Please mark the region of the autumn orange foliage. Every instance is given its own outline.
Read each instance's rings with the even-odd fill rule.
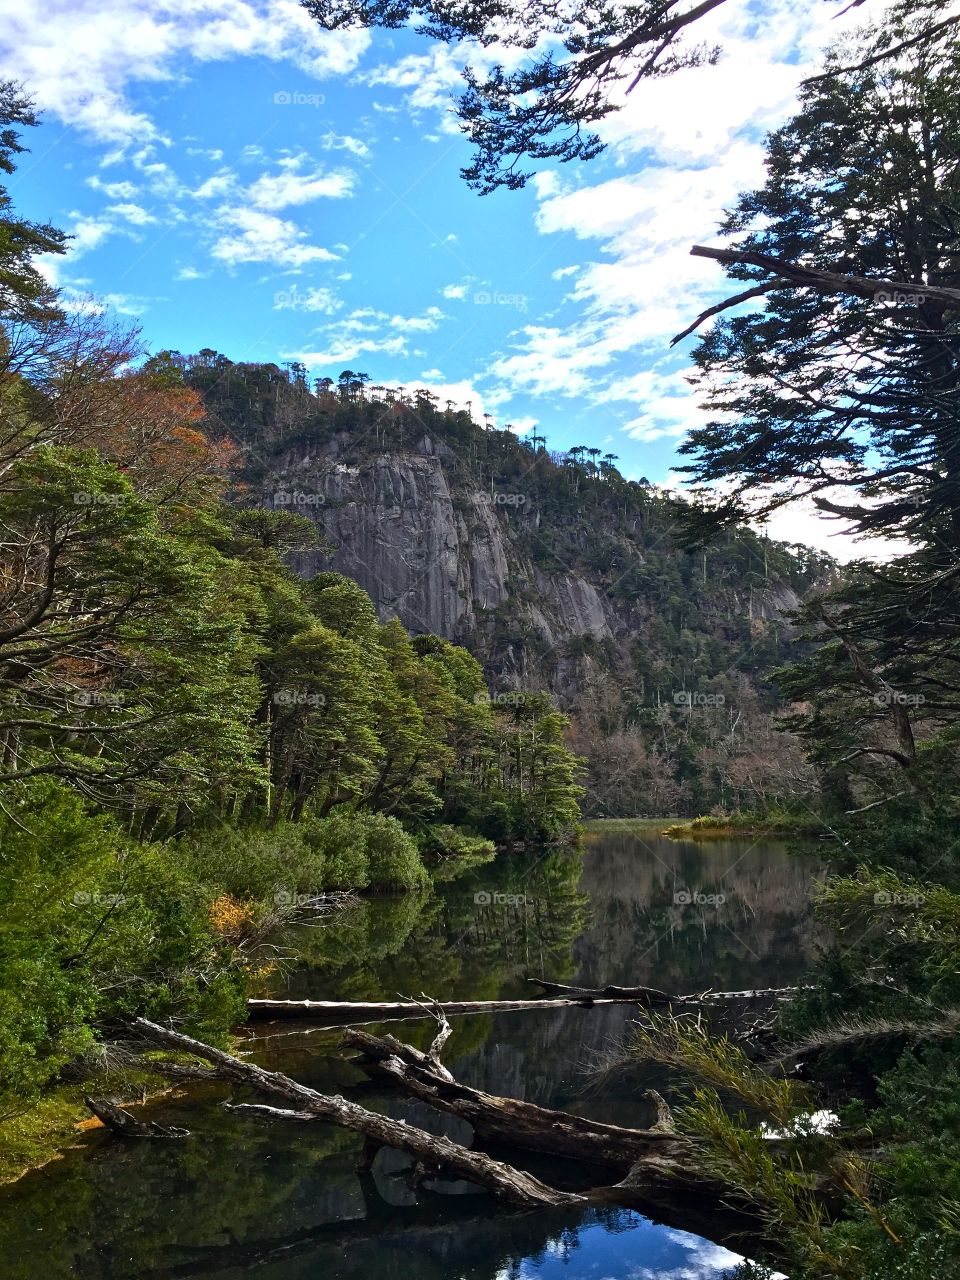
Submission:
[[[240,941],[250,930],[253,924],[253,911],[250,904],[241,901],[229,894],[225,893],[216,898],[211,904],[209,909],[211,923],[216,932],[229,941],[234,942]]]

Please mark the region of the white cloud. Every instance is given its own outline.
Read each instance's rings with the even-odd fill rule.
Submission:
[[[463,300],[466,295],[468,286],[465,284],[449,284],[443,288],[442,295],[445,299],[454,300]]]
[[[138,187],[128,181],[120,181],[112,183],[104,183],[96,174],[86,179],[86,184],[101,192],[111,199],[127,200],[132,198],[138,194]]]
[[[765,524],[766,531],[775,539],[827,551],[838,560],[846,562],[856,559],[887,561],[904,554],[912,548],[906,542],[878,537],[852,538],[850,525],[844,520],[827,516],[816,508],[811,499],[801,498],[775,512]],[[850,502],[850,491],[839,489],[835,491],[826,491],[824,496],[838,502]]]
[[[574,278],[563,310],[551,316],[551,326],[528,326],[487,371],[514,390],[536,395],[586,396],[609,406],[619,401],[637,406],[624,430],[643,441],[680,436],[703,417],[681,374],[663,369],[663,362],[682,360],[689,344],[670,357],[668,340],[725,291],[726,278],[718,268],[688,256],[691,245],[714,240],[717,224],[740,192],[759,185],[764,175],[764,134],[794,110],[798,83],[816,65],[821,44],[863,20],[859,10],[838,21],[835,10],[817,0],[771,0],[760,28],[749,5],[722,6],[697,26],[697,39],[715,40],[725,47],[720,63],[641,84],[625,101],[624,109],[607,117],[598,129],[609,145],[605,158],[591,165],[538,174],[534,181],[537,229],[545,236],[563,235],[597,248],[582,264],[557,269],[553,279]]]
[[[260,208],[275,211],[294,205],[304,204],[319,198],[342,198],[352,194],[354,177],[351,173],[342,171],[326,173],[320,170],[313,173],[299,174],[289,169],[277,175],[264,174],[248,189],[248,198]]]
[[[503,424],[517,435],[524,435],[534,430],[539,424],[539,419],[535,417],[529,417],[514,418],[510,422]]]
[[[322,348],[299,353],[297,357],[310,366],[353,361],[362,356],[381,354],[398,358],[424,354],[409,347],[409,335],[435,330],[446,316],[438,307],[428,307],[422,315],[416,316],[393,315],[373,308],[360,308],[340,320],[322,327],[319,331],[326,345]]]
[[[440,409],[444,408],[447,402],[451,402],[454,409],[465,409],[469,406],[473,421],[483,422],[485,413],[492,412],[493,406],[488,395],[483,392],[470,380],[464,380],[449,382],[440,380],[434,381],[429,379],[424,374],[424,380],[419,382],[388,381],[387,385],[394,386],[411,394],[417,389],[426,390],[437,398]]]
[[[61,300],[64,307],[69,312],[98,315],[110,309],[121,315],[136,317],[149,309],[149,303],[146,299],[120,293],[94,294],[83,292],[73,286],[65,285],[61,293]]]
[[[68,251],[70,258],[76,258],[100,245],[104,239],[116,229],[112,220],[104,218],[86,217],[74,212],[70,217],[74,220],[69,224],[68,233],[71,238]]]
[[[143,225],[157,222],[156,218],[141,206],[134,203],[123,203],[107,207],[107,212],[136,225]]]
[[[908,552],[911,548],[907,542],[883,537],[853,537],[851,524],[842,518],[831,516],[817,509],[811,497],[799,496],[773,512],[765,521],[747,521],[757,531],[764,531],[774,540],[797,544],[827,552],[842,563],[857,560],[888,561]],[[671,470],[662,482],[664,487],[683,497],[690,497],[690,477],[683,473]],[[839,504],[851,504],[851,491],[842,485],[824,490],[821,496]],[[770,492],[759,487],[746,496],[755,507],[770,496]],[[716,493],[729,492],[732,486],[728,483],[707,486]]]
[[[297,269],[311,262],[336,260],[336,256],[327,249],[305,243],[306,234],[293,223],[261,211],[242,206],[225,206],[216,211],[216,222],[223,232],[214,243],[211,253],[214,258],[230,266],[246,263],[269,263],[278,267]]]
[[[37,97],[39,106],[102,141],[126,146],[148,142],[169,143],[148,115],[129,106],[124,93],[136,81],[160,81],[175,78],[189,60],[222,61],[245,55],[290,63],[304,73],[317,78],[352,72],[371,40],[368,31],[325,32],[295,0],[70,0],[53,0],[0,0],[6,74],[23,80]],[[271,93],[263,108],[273,110]]]
[[[339,135],[332,131],[320,137],[320,145],[326,150],[344,150],[349,152],[359,159],[366,159],[370,157],[371,153],[369,146],[363,141],[349,134]]]
[[[393,315],[387,322],[391,328],[402,332],[421,331],[425,332],[435,330],[445,317],[443,312],[435,306],[429,306],[422,316],[405,317],[400,315]]]
[[[431,109],[447,113],[454,93],[463,89],[462,70],[464,59],[463,54],[447,45],[439,43],[431,46],[426,54],[411,54],[392,64],[382,64],[366,74],[363,78],[367,84],[407,90],[406,103],[415,112]],[[396,108],[379,108],[389,110]]]
[[[237,176],[231,171],[225,170],[208,178],[190,194],[196,199],[203,200],[213,198],[221,198],[237,188]]]

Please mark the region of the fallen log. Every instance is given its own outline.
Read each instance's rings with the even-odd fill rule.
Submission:
[[[350,1022],[361,1020],[372,1022],[421,1018],[430,1014],[422,1003],[413,1001],[373,1002],[351,1002],[271,999],[249,999],[247,1003],[249,1020],[256,1021],[290,1018],[308,1018],[312,1020]],[[444,1002],[444,1008],[449,1015],[460,1015],[553,1009],[564,1007],[590,1008],[595,1005],[638,1004],[636,997],[550,999],[544,998],[532,999]]]
[[[427,1053],[387,1037],[369,1036],[353,1029],[346,1039],[414,1097],[468,1121],[475,1135],[498,1145],[564,1156],[581,1163],[585,1171],[603,1166],[623,1176],[615,1183],[573,1191],[553,1187],[528,1172],[445,1137],[433,1135],[413,1125],[368,1110],[338,1095],[326,1096],[280,1073],[269,1071],[141,1018],[133,1024],[147,1043],[194,1055],[210,1064],[217,1076],[280,1098],[294,1106],[231,1105],[233,1112],[287,1122],[329,1121],[365,1136],[360,1172],[369,1166],[369,1152],[384,1145],[413,1157],[415,1178],[442,1176],[463,1179],[489,1191],[508,1204],[519,1208],[619,1206],[654,1215],[676,1226],[743,1248],[748,1241],[770,1259],[779,1259],[780,1249],[764,1230],[762,1210],[705,1172],[700,1143],[675,1131],[666,1102],[651,1091],[659,1119],[651,1129],[627,1129],[461,1086],[435,1058],[450,1029],[441,1011],[438,1035]],[[819,1193],[819,1179],[811,1178],[811,1191]],[[150,1068],[163,1071],[163,1064],[152,1058]]]
[[[125,1138],[143,1139],[148,1138],[179,1138],[189,1136],[189,1131],[182,1128],[160,1125],[155,1122],[140,1122],[128,1111],[108,1099],[94,1099],[85,1095],[84,1103],[94,1116],[107,1128],[116,1135]]]
[[[799,989],[792,987],[723,992],[710,991],[680,995],[667,993],[646,986],[628,987],[581,988],[530,977],[527,981],[543,988],[542,997],[527,999],[444,1002],[443,1007],[448,1015],[462,1015],[632,1004],[647,1008],[664,1008],[708,1002],[782,999]],[[250,1021],[304,1018],[334,1026],[363,1021],[372,1023],[425,1017],[431,1012],[422,1002],[409,1000],[364,1002],[297,1000],[256,998],[247,1000],[248,1017]]]
[[[624,1176],[637,1162],[655,1156],[664,1171],[669,1164],[674,1177],[682,1182],[695,1164],[691,1143],[663,1124],[644,1130],[606,1124],[519,1100],[490,1094],[457,1082],[445,1068],[437,1069],[428,1056],[390,1036],[375,1036],[359,1030],[346,1030],[342,1041],[346,1046],[359,1050],[366,1061],[364,1069],[393,1080],[407,1092],[438,1109],[466,1120],[483,1139],[612,1169]],[[661,1122],[665,1105],[658,1094],[653,1099]]]
[[[706,991],[678,995],[666,993],[654,988],[644,986],[628,987],[609,985],[602,988],[586,988],[542,980],[533,976],[526,980],[542,988],[546,994],[568,997],[584,1001],[592,999],[597,1003],[605,1000],[634,1001],[652,1007],[668,1007],[679,1004],[697,1004],[714,1001],[737,1001],[748,1002],[755,999],[783,999],[802,989],[796,986],[750,989],[734,991]]]
[[[382,1144],[413,1155],[423,1168],[457,1176],[488,1189],[510,1203],[521,1206],[586,1204],[584,1196],[552,1188],[531,1175],[479,1152],[472,1151],[445,1137],[432,1135],[412,1125],[370,1111],[338,1095],[324,1095],[278,1072],[269,1072],[251,1063],[244,1062],[223,1051],[139,1017],[133,1025],[147,1040],[156,1045],[192,1054],[213,1065],[220,1076],[296,1103],[296,1110],[314,1119],[326,1119]],[[279,1110],[271,1107],[268,1114]],[[279,1118],[290,1119],[289,1113]]]
[[[611,985],[595,989],[572,986],[544,980],[534,977],[528,977],[527,981],[540,987],[546,995],[563,996],[581,1000],[637,1002],[652,1007],[668,1007],[675,1003],[685,1002],[685,998],[667,993],[654,988],[644,986],[626,987]]]

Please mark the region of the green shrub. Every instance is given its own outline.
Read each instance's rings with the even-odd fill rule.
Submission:
[[[313,820],[305,829],[305,839],[310,848],[323,859],[325,888],[346,889],[364,889],[370,884],[370,878],[365,835],[361,824],[354,814],[336,813],[325,818]]]
[[[388,890],[409,889],[427,885],[429,878],[422,862],[416,842],[395,818],[384,814],[371,813],[356,816],[364,826],[371,887]]]
[[[378,813],[340,813],[316,820],[309,826],[306,838],[311,847],[323,852],[328,888],[371,888],[390,891],[416,888],[429,882],[415,841],[396,818]]]
[[[194,1033],[218,1038],[243,1014],[241,960],[212,927],[209,894],[193,881],[170,847],[134,845],[108,817],[90,815],[82,798],[57,782],[37,780],[10,795],[0,819],[0,1059],[0,1092],[9,1102],[34,1096],[61,1068],[93,1045],[99,1031],[140,1015],[156,1018],[175,1016]]]
[[[302,825],[282,822],[272,829],[218,827],[180,840],[175,847],[182,862],[196,881],[242,900],[254,899],[268,902],[281,890],[298,893],[317,893],[328,884],[324,852],[310,841],[309,833]]]

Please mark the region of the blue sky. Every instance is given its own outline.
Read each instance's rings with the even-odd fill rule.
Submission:
[[[690,244],[713,241],[722,209],[762,178],[763,136],[792,112],[797,82],[815,65],[821,45],[853,23],[821,0],[768,0],[762,31],[750,0],[730,0],[711,21],[727,52],[719,65],[640,87],[603,127],[609,150],[591,163],[545,170],[525,191],[478,197],[458,176],[470,153],[450,108],[464,61],[494,60],[498,51],[452,50],[409,32],[324,33],[293,0],[0,0],[4,74],[21,78],[45,113],[11,188],[19,209],[74,233],[72,252],[49,267],[70,298],[92,293],[122,315],[139,321],[150,349],[216,347],[235,360],[304,360],[315,377],[359,368],[384,385],[425,386],[523,432],[536,425],[554,448],[597,444],[619,456],[624,474],[668,482],[682,435],[701,417],[686,381],[692,339],[671,353],[668,338],[724,292],[719,268],[688,257]],[[838,547],[809,529],[809,513],[793,513],[774,532]]]

